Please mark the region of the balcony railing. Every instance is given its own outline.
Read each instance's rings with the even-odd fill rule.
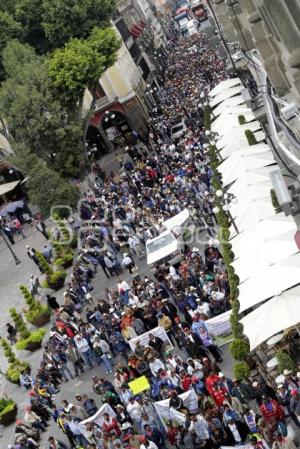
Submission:
[[[105,97],[99,98],[96,102],[95,106],[95,110],[100,110],[108,106],[114,102],[115,100],[110,98],[106,96]]]

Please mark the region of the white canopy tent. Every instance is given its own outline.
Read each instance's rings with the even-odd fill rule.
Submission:
[[[212,132],[217,132],[221,136],[227,134],[229,126],[237,126],[238,122],[238,116],[242,114],[245,118],[248,124],[252,122],[255,118],[252,111],[244,105],[240,105],[242,106],[230,107],[223,110],[219,116],[215,118],[211,125]]]
[[[279,294],[250,313],[240,321],[244,327],[244,334],[248,337],[250,344],[250,349],[252,350],[275,334],[290,327],[295,326],[300,322],[300,303],[299,299],[300,295],[300,287],[298,286]]]
[[[270,180],[262,182],[251,184],[247,184],[247,180],[244,178],[240,178],[231,186],[228,192],[232,194],[237,198],[239,197],[243,197],[243,192],[250,198],[254,200],[257,199],[267,197],[270,193],[271,188],[272,190],[272,184]]]
[[[248,141],[244,133],[240,131],[235,133],[233,128],[231,137],[229,135],[225,145],[222,146],[222,142],[218,141],[216,145],[217,149],[221,151],[221,155],[224,159],[234,152],[238,151],[242,148],[249,147]],[[263,131],[258,131],[254,133],[257,142],[260,143],[265,139],[265,135]],[[252,147],[256,145],[252,145]],[[224,139],[223,142],[224,144]]]
[[[225,135],[228,131],[229,119],[232,126],[236,126],[236,124],[239,124],[238,120],[238,116],[241,115],[245,116],[246,123],[251,123],[255,118],[253,112],[244,104],[233,106],[229,106],[222,110],[220,114],[215,118],[211,125],[211,131],[218,132],[220,136]],[[216,115],[215,112],[214,110],[214,115]]]
[[[236,95],[240,95],[241,91],[245,88],[243,86],[239,85],[237,86],[236,86],[225,89],[217,95],[210,101],[210,105],[212,108],[223,102],[223,101]]]
[[[235,97],[229,98],[225,100],[221,103],[214,109],[213,110],[213,115],[216,117],[226,110],[227,108],[231,108],[237,106],[246,104],[244,98],[240,95],[236,95]]]
[[[241,135],[246,139],[245,134],[245,130],[249,129],[253,132],[255,132],[259,130],[261,130],[261,126],[259,122],[257,121],[253,121],[253,122],[242,125],[237,124],[232,126],[233,127],[229,126],[228,125],[226,133],[221,136],[217,142],[217,148],[220,149],[224,147],[230,143],[235,137],[236,136],[241,136]],[[246,141],[245,139],[246,144],[247,146],[247,139]]]
[[[234,86],[240,85],[242,84],[240,79],[238,78],[232,78],[222,81],[215,86],[209,93],[209,97],[213,98],[214,97],[222,92],[226,89],[230,88]]]
[[[219,165],[218,169],[222,176],[222,180],[225,187],[240,178],[242,174],[249,171],[254,170],[271,165],[276,163],[272,154],[271,151],[264,151],[259,148],[255,148],[254,147],[249,147],[238,152],[234,153]]]
[[[268,167],[264,167],[254,170],[248,171],[244,173],[241,174],[241,178],[235,182],[229,190],[230,192],[234,193],[234,187],[237,183],[241,182],[244,186],[258,185],[261,183],[265,183],[270,182],[271,184],[269,173],[274,170],[274,166],[266,166]],[[257,144],[260,145],[265,145],[263,144]]]
[[[250,229],[254,226],[260,221],[272,217],[275,213],[274,208],[270,201],[269,197],[250,201],[240,201],[237,205],[240,209],[236,209],[230,208],[231,214],[239,231],[246,231]],[[230,230],[232,237],[236,234],[233,227]]]
[[[283,212],[272,216],[261,221],[259,221],[252,227],[248,230],[241,232],[229,241],[232,245],[234,253],[236,257],[240,257],[246,254],[253,245],[253,241],[258,238],[265,239],[272,239],[283,234],[289,233],[291,235],[296,232],[296,226],[294,220],[290,217],[285,216]],[[256,248],[256,244],[254,247]]]
[[[263,301],[272,297],[278,293],[286,290],[298,284],[300,279],[300,252],[270,266],[266,267],[257,274],[253,276],[239,286],[239,291],[240,313],[262,302]]]
[[[248,279],[252,276],[260,273],[264,268],[281,261],[295,254],[299,251],[293,238],[296,231],[293,230],[268,239],[264,238],[259,235],[253,234],[249,239],[243,249],[243,254],[235,260],[232,264],[236,274],[238,275],[241,283]],[[236,256],[238,256],[234,249],[233,250]]]

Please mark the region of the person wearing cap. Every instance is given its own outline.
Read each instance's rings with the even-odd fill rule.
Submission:
[[[227,391],[228,395],[232,395],[233,382],[232,381],[229,377],[225,377],[224,373],[220,371],[218,374],[219,378],[218,385],[225,391]]]
[[[298,390],[297,389],[293,389],[290,393],[291,397],[290,396],[289,408],[290,412],[295,415],[298,421],[298,425],[300,422],[300,394]]]

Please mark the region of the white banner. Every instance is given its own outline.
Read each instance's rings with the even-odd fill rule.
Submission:
[[[170,399],[167,399],[153,403],[159,416],[165,428],[167,428],[166,423],[169,421],[173,421],[177,424],[185,424],[186,416],[182,413],[176,410],[169,407]],[[196,411],[198,408],[198,399],[197,395],[194,390],[190,390],[178,396],[182,399],[184,407],[186,407],[191,413]]]
[[[103,414],[108,413],[111,417],[115,417],[117,415],[116,414],[109,404],[103,404],[97,412],[97,413],[90,417],[82,421],[78,424],[80,426],[82,434],[86,437],[85,430],[85,424],[90,422],[94,422],[100,427],[102,427],[103,421]]]
[[[231,311],[228,311],[223,313],[205,321],[205,324],[210,334],[215,337],[218,336],[225,336],[231,334],[230,317]]]
[[[172,348],[173,348],[173,346],[170,341],[166,332],[162,327],[158,326],[150,331],[142,334],[135,338],[129,340],[128,343],[130,346],[132,351],[134,352],[137,340],[138,342],[139,340],[142,346],[147,346],[149,341],[149,334],[151,334],[162,339],[165,342]]]

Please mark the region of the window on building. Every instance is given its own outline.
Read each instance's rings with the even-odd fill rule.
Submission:
[[[148,80],[147,79],[150,73],[150,69],[145,59],[142,57],[140,61],[139,65],[142,71],[144,80]]]
[[[126,42],[130,37],[131,36],[127,26],[124,20],[122,18],[115,22],[115,25],[118,30],[119,31],[124,42]]]
[[[134,61],[137,62],[140,57],[141,53],[140,49],[136,43],[134,42],[132,46],[130,47],[129,51]]]

